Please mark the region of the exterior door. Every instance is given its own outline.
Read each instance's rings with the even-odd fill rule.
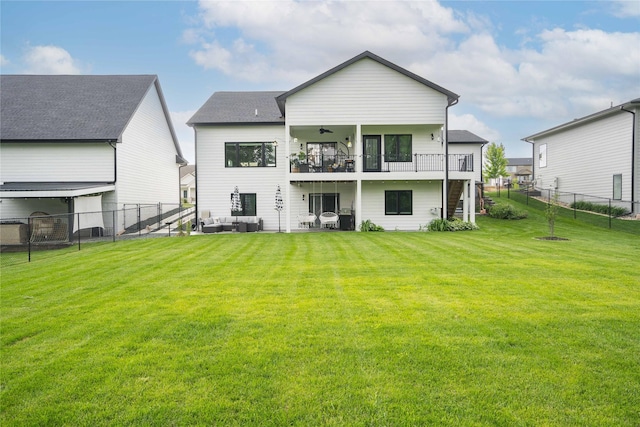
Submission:
[[[376,172],[381,170],[381,135],[364,135],[363,138],[363,150],[364,160],[363,171],[368,172],[374,171]]]

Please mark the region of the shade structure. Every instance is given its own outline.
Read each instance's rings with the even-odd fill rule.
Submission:
[[[280,214],[284,207],[282,196],[282,194],[280,186],[278,184],[275,196],[275,208],[278,212],[279,224],[279,230],[277,231],[281,232],[280,218]]]

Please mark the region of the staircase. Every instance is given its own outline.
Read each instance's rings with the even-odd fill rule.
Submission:
[[[464,181],[460,180],[450,180],[448,184],[448,188],[447,207],[448,218],[452,218],[454,215],[464,189]]]

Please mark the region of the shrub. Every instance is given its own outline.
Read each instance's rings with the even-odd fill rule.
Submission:
[[[506,203],[500,203],[489,207],[487,211],[488,215],[493,218],[500,219],[508,219],[513,220],[522,219],[526,218],[528,214],[526,211],[518,209],[511,205]]]
[[[578,201],[574,203],[571,203],[570,207],[575,209],[582,210],[599,213],[605,215],[609,215],[616,217],[624,215],[629,212],[624,208],[616,206],[611,206],[611,211],[609,211],[609,206],[585,201]]]
[[[367,219],[366,221],[362,221],[360,227],[360,231],[363,232],[367,232],[372,231],[370,232],[381,231],[385,231],[383,227],[375,224],[370,220]]]
[[[449,219],[433,219],[424,229],[421,225],[420,230],[426,229],[428,231],[453,231],[476,230],[479,228],[476,224],[470,222],[466,222],[456,218],[448,220]]]

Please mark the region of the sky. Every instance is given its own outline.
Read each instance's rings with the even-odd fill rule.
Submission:
[[[185,158],[194,163],[194,133],[185,123],[215,91],[281,90],[286,91],[367,50],[461,96],[458,104],[449,109],[450,129],[466,129],[487,140],[505,145],[506,157],[531,157],[531,145],[521,140],[526,136],[640,97],[640,1],[371,1],[292,1],[21,1],[0,1],[0,70],[1,74],[157,74]]]

